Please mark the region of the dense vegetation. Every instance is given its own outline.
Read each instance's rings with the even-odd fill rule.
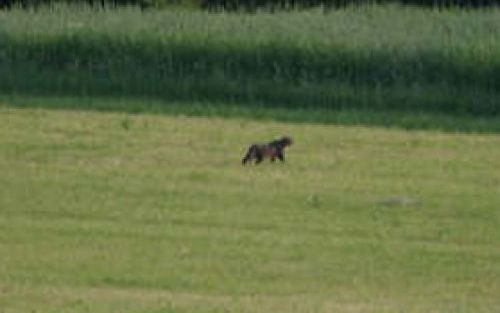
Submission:
[[[269,104],[291,108],[345,108],[442,112],[456,114],[491,115],[500,113],[500,11],[431,11],[393,7],[375,7],[343,10],[324,14],[320,11],[249,15],[237,14],[214,14],[199,12],[142,11],[130,8],[113,11],[102,11],[86,8],[63,7],[50,10],[31,11],[15,10],[0,14],[0,90],[4,94],[97,95],[143,96],[173,100],[218,101],[251,105]]]
[[[159,8],[173,5],[190,6],[201,8],[233,10],[254,10],[258,8],[283,9],[298,8],[306,8],[316,6],[321,6],[327,8],[335,8],[353,5],[380,4],[396,3],[400,4],[436,7],[462,7],[473,8],[495,6],[500,4],[500,0],[0,0],[0,8],[6,8],[19,7],[30,8],[64,3],[67,4],[84,4],[92,6],[105,7],[113,7],[125,5],[134,5],[143,8]]]

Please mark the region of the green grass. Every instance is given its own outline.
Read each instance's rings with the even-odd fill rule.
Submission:
[[[205,101],[195,102],[178,101],[174,102],[149,98],[115,97],[96,97],[48,96],[40,97],[16,95],[0,95],[0,104],[7,104],[11,107],[22,108],[79,110],[86,110],[100,112],[116,112],[132,114],[142,113],[192,116],[231,118],[235,117],[250,120],[276,121],[298,123],[311,123],[331,125],[358,126],[373,126],[411,130],[427,130],[449,132],[476,133],[500,133],[500,120],[499,116],[481,117],[464,115],[460,116],[427,112],[381,111],[355,109],[291,108],[276,106],[257,105],[247,106],[240,103],[210,102]]]
[[[0,312],[420,312],[497,312],[500,308],[500,213],[500,136],[382,129],[377,127],[351,127],[194,117],[17,108],[4,103],[0,108],[0,288]],[[297,143],[287,153],[288,163],[242,168],[240,160],[248,143],[270,139],[284,134],[292,135]]]
[[[292,108],[361,109],[385,111],[434,112],[459,115],[495,115],[499,113],[500,30],[500,13],[498,9],[470,11],[464,10],[437,11],[393,6],[374,6],[336,11],[326,14],[319,10],[271,14],[261,12],[256,14],[211,14],[206,12],[146,11],[131,8],[112,11],[100,11],[82,7],[64,7],[34,11],[15,10],[0,13],[0,91],[5,94],[143,96],[173,101],[201,101],[238,103],[250,107],[256,104]]]

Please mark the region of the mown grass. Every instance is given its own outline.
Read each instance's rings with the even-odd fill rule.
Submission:
[[[344,127],[213,118],[171,117],[154,115],[15,108],[4,104],[0,109],[0,307],[5,312],[221,312],[495,312],[499,311],[500,275],[500,214],[499,136],[392,130],[373,127]],[[283,134],[293,135],[297,144],[289,150],[287,164],[242,167],[239,160],[249,142],[277,137]]]
[[[392,6],[353,8],[323,14],[320,10],[272,14],[212,14],[204,12],[141,11],[131,8],[112,11],[100,11],[87,8],[64,7],[35,11],[14,10],[0,14],[0,92],[10,94],[61,95],[124,95],[143,96],[180,101],[236,102],[250,107],[256,104],[297,108],[362,109],[385,111],[434,112],[459,115],[467,114],[488,116],[499,114],[500,18],[498,9],[471,11],[438,11]]]

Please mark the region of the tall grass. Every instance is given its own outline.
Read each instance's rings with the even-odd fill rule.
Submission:
[[[137,95],[179,100],[219,101],[307,108],[363,108],[387,110],[436,111],[448,113],[487,115],[500,113],[500,11],[496,9],[481,11],[438,11],[388,6],[382,7],[355,8],[327,13],[316,11],[269,14],[213,14],[202,12],[143,11],[131,7],[112,11],[101,11],[84,7],[63,7],[34,11],[15,10],[0,14],[0,93],[19,93],[89,95]]]

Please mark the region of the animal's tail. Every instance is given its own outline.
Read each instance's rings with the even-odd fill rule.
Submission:
[[[256,148],[256,145],[251,145],[253,146],[250,146],[246,154],[242,160],[242,164],[244,165],[249,161],[252,159],[254,152]]]

